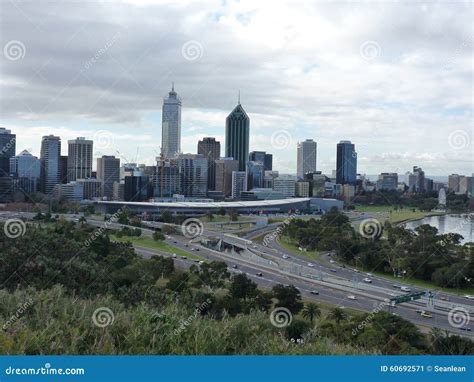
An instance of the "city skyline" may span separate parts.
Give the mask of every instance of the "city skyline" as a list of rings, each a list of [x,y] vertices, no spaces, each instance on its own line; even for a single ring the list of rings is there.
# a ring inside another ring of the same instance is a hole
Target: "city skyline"
[[[152,164],[161,147],[161,102],[174,80],[182,99],[182,152],[194,154],[197,141],[209,135],[224,144],[225,117],[234,107],[240,88],[242,103],[251,120],[250,150],[272,152],[275,168],[284,173],[296,173],[296,143],[309,138],[318,143],[318,169],[328,174],[336,167],[335,146],[340,140],[351,140],[358,149],[358,172],[373,175],[383,172],[405,173],[417,164],[430,176],[445,176],[450,173],[473,174],[470,80],[470,48],[472,44],[468,3],[421,4],[415,8],[395,3],[362,5],[355,10],[348,4],[310,4],[304,10],[284,4],[216,3],[212,13],[201,12],[198,2],[181,7],[168,3],[152,5],[131,1],[126,4],[108,5],[105,13],[100,3],[88,3],[81,8],[74,4],[65,4],[74,18],[56,15],[54,25],[46,25],[53,4],[2,5],[5,20],[1,41],[6,57],[1,63],[4,90],[0,125],[17,133],[17,152],[27,149],[38,156],[41,136],[52,134],[62,137],[63,142],[81,136],[103,143],[94,147],[94,157],[119,154],[128,161]],[[12,42],[20,42],[20,57],[16,57],[8,50]],[[398,35],[398,30],[412,30],[411,39]],[[169,23],[174,18],[182,19],[187,28]],[[90,20],[95,22],[92,28],[84,28]],[[141,17],[127,18],[132,11]],[[382,22],[390,15],[391,25]]]

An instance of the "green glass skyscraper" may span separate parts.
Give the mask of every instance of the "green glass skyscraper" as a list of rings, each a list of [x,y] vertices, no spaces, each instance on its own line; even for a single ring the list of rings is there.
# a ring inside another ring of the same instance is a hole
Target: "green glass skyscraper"
[[[239,101],[238,105],[234,109],[226,118],[226,136],[225,140],[226,148],[226,157],[232,157],[239,162],[239,171],[246,171],[247,162],[249,157],[249,127],[250,121],[248,116]]]

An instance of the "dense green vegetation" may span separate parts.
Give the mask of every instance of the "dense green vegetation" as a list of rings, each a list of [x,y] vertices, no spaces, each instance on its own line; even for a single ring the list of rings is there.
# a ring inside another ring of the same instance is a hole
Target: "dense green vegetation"
[[[466,354],[474,352],[473,343],[466,339],[437,332],[425,336],[411,323],[385,312],[358,315],[336,308],[326,312],[316,303],[305,304],[295,286],[276,285],[270,290],[262,290],[244,274],[230,275],[224,263],[214,262],[193,266],[186,272],[176,269],[172,259],[157,256],[150,259],[140,258],[129,243],[111,242],[107,232],[94,229],[86,224],[67,222],[60,219],[55,222],[29,224],[24,235],[14,239],[5,236],[4,229],[0,226],[0,323],[0,348],[3,354],[419,354],[423,353],[446,354]],[[285,308],[292,313],[290,326],[276,327],[271,320],[273,310]],[[106,323],[96,311],[106,312]]]
[[[340,261],[356,266],[360,266],[367,270],[395,275],[402,274],[422,280],[431,282],[440,287],[453,288],[466,288],[470,286],[469,279],[474,278],[474,243],[459,244],[462,237],[457,234],[438,234],[437,229],[428,225],[422,225],[416,228],[414,232],[398,226],[393,226],[389,223],[385,223],[384,227],[375,221],[364,223],[358,232],[353,228],[345,215],[336,211],[332,211],[318,220],[294,220],[283,228],[282,234],[300,246],[312,251],[333,251]]]

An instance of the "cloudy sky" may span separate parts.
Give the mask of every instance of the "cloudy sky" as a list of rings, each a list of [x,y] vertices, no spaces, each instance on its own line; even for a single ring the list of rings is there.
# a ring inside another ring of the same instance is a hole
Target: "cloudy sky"
[[[17,135],[17,151],[29,149],[38,156],[41,136],[48,134],[60,135],[64,142],[77,136],[96,138],[95,154],[118,154],[123,160],[152,164],[160,150],[162,100],[170,89],[172,80],[183,102],[182,127],[182,151],[196,152],[197,140],[205,136],[215,136],[224,144],[225,116],[235,107],[239,88],[242,104],[251,118],[250,150],[265,150],[274,154],[274,168],[285,173],[296,173],[296,143],[310,137],[318,142],[318,169],[328,173],[335,168],[336,143],[343,138],[356,143],[359,173],[374,174],[384,171],[406,172],[414,165],[422,166],[428,175],[473,174],[472,59],[474,35],[471,2],[307,1],[97,1],[31,1],[6,0],[0,2],[1,26],[0,40],[3,51],[0,62],[0,125],[12,129]]]

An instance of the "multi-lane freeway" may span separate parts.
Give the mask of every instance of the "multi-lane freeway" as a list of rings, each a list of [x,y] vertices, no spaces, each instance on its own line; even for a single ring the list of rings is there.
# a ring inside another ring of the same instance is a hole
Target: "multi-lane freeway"
[[[330,254],[322,255],[318,262],[311,263],[306,257],[288,251],[275,240],[269,240],[267,245],[262,245],[250,240],[255,237],[276,230],[278,223],[255,229],[244,236],[248,240],[247,251],[254,256],[258,256],[265,260],[256,262],[252,257],[239,256],[236,252],[219,252],[202,246],[196,241],[177,234],[165,237],[166,243],[205,261],[223,261],[227,263],[229,271],[233,273],[245,273],[261,287],[270,288],[277,284],[293,285],[298,288],[305,299],[319,301],[336,306],[370,312],[388,309],[387,298],[405,294],[400,288],[402,284],[369,275],[341,266],[331,258]],[[393,310],[394,313],[426,329],[437,327],[466,336],[473,337],[473,332],[453,326],[449,319],[449,311],[455,308],[459,308],[466,313],[464,329],[470,328],[469,324],[474,316],[474,301],[451,293],[435,294],[434,305],[427,304],[427,298],[397,305]],[[175,263],[178,267],[188,268],[199,261],[152,249],[135,246],[137,252],[146,258],[158,255],[174,257]],[[88,218],[87,223],[97,227],[122,228],[121,224]],[[0,220],[15,217],[32,218],[31,214],[4,213],[0,215]],[[205,229],[202,236],[224,238],[224,233]],[[78,221],[78,215],[63,215],[67,220]],[[143,229],[143,235],[152,235],[153,229]],[[420,289],[407,284],[403,284],[413,292]],[[430,317],[425,317],[419,313],[424,310]],[[296,268],[298,272],[292,272],[291,267]],[[362,281],[370,278],[370,283]],[[310,275],[320,275],[315,278]],[[393,284],[397,284],[396,289]]]

